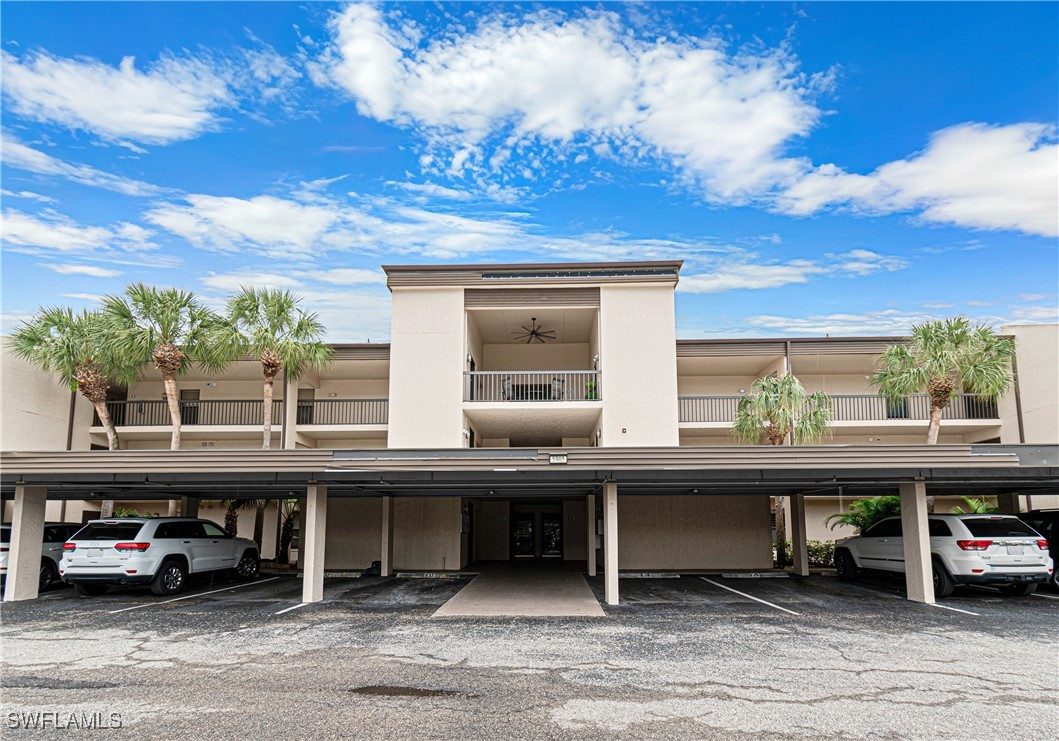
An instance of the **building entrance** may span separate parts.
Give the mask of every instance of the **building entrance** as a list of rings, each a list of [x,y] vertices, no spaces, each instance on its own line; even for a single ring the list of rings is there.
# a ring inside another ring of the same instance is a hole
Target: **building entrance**
[[[554,505],[514,505],[511,520],[511,554],[513,559],[563,559],[562,510]]]

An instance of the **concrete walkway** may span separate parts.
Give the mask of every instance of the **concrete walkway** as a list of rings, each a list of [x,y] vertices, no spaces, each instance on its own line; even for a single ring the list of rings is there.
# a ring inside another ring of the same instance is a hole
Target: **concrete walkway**
[[[605,617],[604,612],[581,573],[508,571],[481,573],[434,613],[434,617],[472,616],[579,617]]]

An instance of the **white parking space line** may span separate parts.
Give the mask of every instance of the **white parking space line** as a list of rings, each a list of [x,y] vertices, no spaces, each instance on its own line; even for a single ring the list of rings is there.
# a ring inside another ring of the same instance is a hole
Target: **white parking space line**
[[[930,606],[938,608],[945,609],[961,613],[974,616],[980,616],[980,614],[966,610],[945,605],[935,603]]]
[[[1059,600],[1059,596],[1043,594],[1035,592],[1034,596],[1055,600]]]
[[[703,580],[711,584],[739,595],[779,610],[796,616],[800,614],[793,611],[737,590],[712,580],[705,577],[699,577]]]
[[[302,602],[291,607],[286,608],[277,612],[273,613],[274,615],[278,615],[286,613],[300,608],[308,605],[310,603],[306,603]]]
[[[109,611],[109,614],[117,613],[165,604],[226,591],[231,591],[245,587],[262,584],[277,580],[281,577],[273,577],[268,579],[248,583],[231,587],[227,587],[202,593],[188,595],[159,602],[155,602]]]

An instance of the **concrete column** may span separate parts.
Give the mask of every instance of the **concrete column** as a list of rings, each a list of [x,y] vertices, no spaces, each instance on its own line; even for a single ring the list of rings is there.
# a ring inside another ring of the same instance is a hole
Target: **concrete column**
[[[997,495],[997,504],[999,513],[1010,514],[1018,515],[1021,511],[1021,506],[1020,497],[1017,493],[1005,492]]]
[[[924,481],[900,482],[900,499],[907,596],[909,600],[931,604],[935,603],[927,512],[926,489]]]
[[[382,515],[380,576],[392,576],[393,572],[394,534],[394,508],[393,497],[385,496],[381,498],[382,510]]]
[[[619,604],[618,569],[618,527],[617,486],[616,482],[609,481],[604,484],[604,501],[603,505],[604,523],[604,565],[605,587],[605,600],[607,604],[614,605]]]
[[[282,436],[284,449],[296,449],[297,427],[296,423],[297,419],[298,380],[285,377],[284,400],[284,412]]]
[[[304,521],[305,528],[300,535],[300,543],[299,560],[303,570],[303,602],[317,602],[323,599],[324,562],[326,533],[327,489],[326,485],[312,484],[307,487],[306,508]]]
[[[180,516],[180,511],[181,499],[172,499],[168,501],[168,517],[175,517]]]
[[[807,534],[804,495],[797,494],[790,497],[790,515],[792,531],[792,559],[795,574],[803,577],[809,575],[807,544]]]
[[[3,598],[5,602],[38,598],[39,575],[41,566],[43,533],[47,495],[47,488],[16,485],[11,526],[11,538],[6,581]]]
[[[595,494],[589,494],[586,499],[587,517],[587,574],[592,577],[596,576],[597,570],[596,529],[596,515]]]
[[[185,497],[180,498],[180,505],[181,515],[185,517],[190,517],[197,518],[199,510],[199,498],[195,497]]]

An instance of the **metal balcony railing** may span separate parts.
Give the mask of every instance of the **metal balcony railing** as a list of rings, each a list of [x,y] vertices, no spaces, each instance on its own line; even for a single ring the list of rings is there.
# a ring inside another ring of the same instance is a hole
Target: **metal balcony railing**
[[[388,401],[384,399],[353,400],[328,399],[298,402],[297,424],[387,424]],[[179,402],[182,426],[206,425],[219,426],[258,426],[263,424],[263,404],[261,400],[191,400]],[[170,426],[171,418],[167,402],[160,400],[144,401],[107,401],[108,411],[116,426]],[[278,426],[283,424],[283,401],[274,401],[272,408],[272,424]],[[92,422],[97,427],[100,423],[97,415]]]
[[[930,398],[928,394],[915,394],[893,401],[878,395],[832,395],[833,420],[842,421],[929,420]],[[732,422],[741,396],[680,396],[679,401],[679,421],[684,422]],[[973,394],[961,394],[951,400],[943,415],[943,419],[975,420],[980,419],[994,420],[999,418],[996,402],[983,399]]]
[[[298,401],[296,420],[298,425],[349,425],[388,424],[388,399],[322,399],[309,401]]]
[[[601,387],[601,372],[592,370],[577,371],[464,371],[464,401],[497,402],[507,401],[522,402],[545,402],[598,400],[602,398]]]

